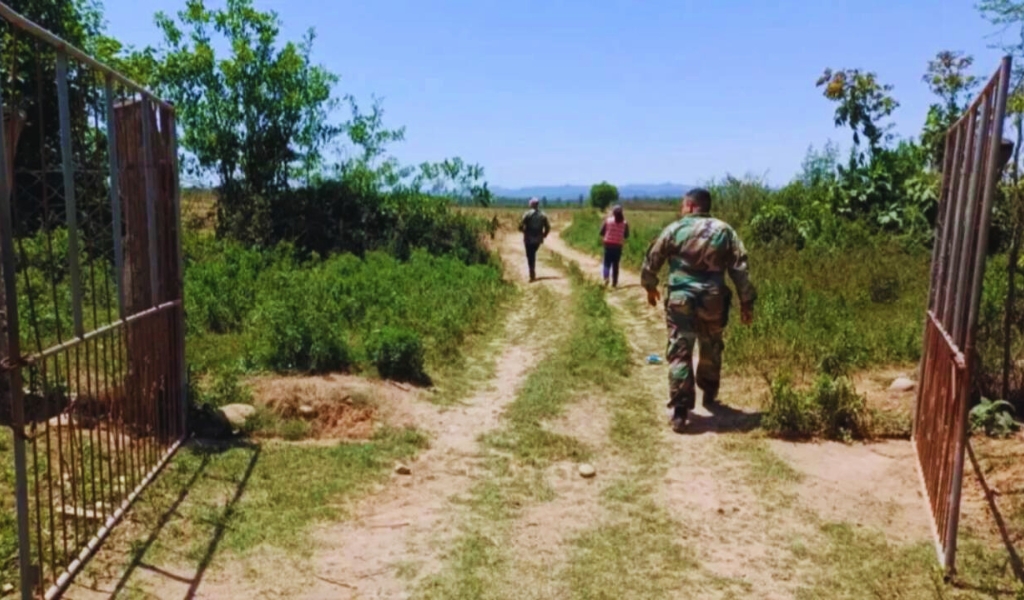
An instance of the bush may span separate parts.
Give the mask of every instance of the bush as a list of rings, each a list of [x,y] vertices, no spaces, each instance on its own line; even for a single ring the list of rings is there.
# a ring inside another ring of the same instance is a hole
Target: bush
[[[274,272],[266,279],[252,317],[251,330],[254,341],[253,353],[256,363],[272,370],[320,372],[345,369],[353,364],[344,331],[339,327],[337,305],[331,295],[321,269],[312,269]]]
[[[873,437],[871,413],[867,407],[865,398],[857,393],[849,379],[845,377],[834,377],[824,374],[820,375],[811,389],[803,391],[795,389],[789,376],[784,373],[771,381],[762,424],[769,433],[782,436],[803,438],[818,437],[847,441],[851,439],[864,439]]]
[[[375,366],[382,377],[401,381],[420,382],[425,379],[424,366],[424,352],[423,345],[418,334],[405,328],[397,327],[385,327],[375,333],[368,346],[371,361]]]

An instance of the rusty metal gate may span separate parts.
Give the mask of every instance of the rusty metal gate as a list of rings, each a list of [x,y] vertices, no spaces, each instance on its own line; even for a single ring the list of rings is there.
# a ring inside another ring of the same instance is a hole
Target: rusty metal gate
[[[974,367],[975,332],[981,294],[994,192],[999,180],[999,174],[1008,157],[1002,136],[1010,72],[1010,58],[1006,57],[997,71],[968,110],[948,131],[946,137],[941,193],[932,260],[931,276],[920,378],[913,427],[913,440],[932,515],[939,559],[950,576],[954,571],[969,405]]]
[[[0,466],[0,508],[8,511],[14,498],[16,523],[0,520],[0,549],[17,542],[16,572],[14,556],[0,556],[0,581],[20,587],[23,598],[60,596],[137,496],[178,447],[185,435],[185,379],[177,149],[173,108],[133,82],[0,4],[0,72],[3,76],[0,135],[0,269],[4,286],[0,290],[0,356],[0,448],[13,447],[14,463]]]

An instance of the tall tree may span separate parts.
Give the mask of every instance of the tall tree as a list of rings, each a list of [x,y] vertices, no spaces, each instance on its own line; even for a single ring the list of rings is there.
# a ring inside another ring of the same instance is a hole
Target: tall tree
[[[619,191],[617,187],[603,180],[602,182],[595,184],[591,187],[589,197],[591,206],[600,210],[605,210],[612,204],[619,200]]]
[[[934,59],[930,60],[923,79],[940,101],[930,106],[922,136],[922,143],[927,149],[931,166],[936,169],[941,168],[945,147],[945,133],[958,119],[970,102],[972,92],[980,82],[968,72],[973,63],[974,58],[961,52],[944,50],[939,52]]]
[[[882,147],[891,125],[884,122],[900,104],[890,95],[892,85],[879,83],[876,73],[864,72],[859,69],[844,69],[836,71],[827,68],[817,82],[818,87],[824,86],[824,96],[837,104],[834,119],[836,126],[848,126],[852,130],[854,144],[859,147],[862,136],[867,139],[869,151],[873,154]]]
[[[218,210],[218,233],[249,241],[264,240],[268,229],[269,202],[297,177],[307,177],[321,167],[322,150],[341,130],[328,122],[329,114],[337,103],[331,92],[338,77],[310,60],[315,33],[311,28],[301,41],[278,44],[281,23],[275,12],[261,12],[254,7],[252,0],[228,0],[222,9],[208,9],[204,0],[187,0],[185,8],[177,13],[177,20],[159,12],[155,20],[165,35],[162,47],[156,53],[156,88],[175,104],[182,129],[181,145],[191,156],[190,169],[199,176],[216,175],[219,185]],[[214,50],[219,36],[230,49],[229,57],[219,57]]]

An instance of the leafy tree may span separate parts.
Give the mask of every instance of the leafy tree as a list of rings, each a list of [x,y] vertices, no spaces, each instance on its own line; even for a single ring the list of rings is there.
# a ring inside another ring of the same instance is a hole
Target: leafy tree
[[[591,206],[600,210],[605,210],[614,203],[619,200],[619,192],[617,187],[605,181],[591,186],[589,200]]]
[[[882,146],[882,142],[887,140],[887,133],[892,125],[882,123],[900,104],[890,95],[892,85],[879,83],[876,73],[862,71],[858,69],[845,69],[837,71],[827,68],[817,82],[818,87],[825,86],[824,93],[825,97],[838,104],[834,117],[836,126],[849,126],[853,131],[854,144],[859,146],[861,135],[867,139],[870,151],[873,152]]]
[[[927,149],[931,166],[937,169],[941,168],[945,147],[945,133],[957,120],[966,108],[970,100],[971,93],[979,83],[976,77],[967,73],[973,63],[973,57],[959,52],[945,50],[939,52],[929,63],[923,79],[941,102],[930,105],[922,137],[922,143]]]
[[[228,0],[222,9],[209,9],[203,0],[187,0],[185,8],[177,13],[177,21],[160,12],[155,18],[164,35],[164,45],[156,52],[154,80],[159,91],[176,105],[182,132],[181,145],[194,159],[189,166],[195,175],[215,174],[219,182],[218,213],[218,233],[249,241],[263,240],[269,228],[269,202],[299,175],[308,178],[322,166],[322,150],[340,131],[327,120],[336,103],[331,90],[338,77],[310,61],[314,34],[311,28],[300,42],[277,43],[281,24],[276,13],[258,11],[251,0]],[[223,38],[230,49],[228,58],[216,56],[217,37]]]

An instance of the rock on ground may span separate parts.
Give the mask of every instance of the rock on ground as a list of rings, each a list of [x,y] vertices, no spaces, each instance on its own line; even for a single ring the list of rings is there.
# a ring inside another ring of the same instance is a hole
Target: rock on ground
[[[906,392],[913,391],[917,384],[912,380],[906,377],[899,377],[893,381],[890,387],[890,390],[896,392]]]
[[[244,428],[248,420],[254,416],[256,412],[256,408],[251,405],[238,403],[236,404],[229,404],[221,407],[217,410],[223,418],[236,430]]]

